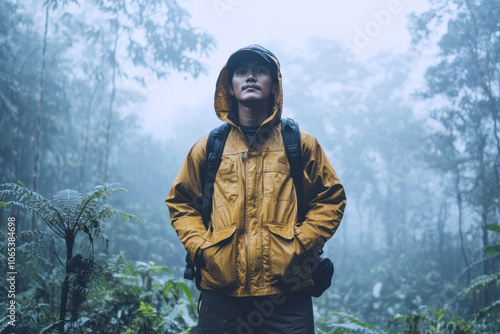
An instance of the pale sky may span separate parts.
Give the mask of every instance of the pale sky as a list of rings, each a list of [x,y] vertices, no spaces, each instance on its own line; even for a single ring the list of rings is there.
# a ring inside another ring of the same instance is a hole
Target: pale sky
[[[161,140],[185,136],[188,129],[180,125],[188,118],[206,124],[206,132],[220,123],[213,112],[213,96],[218,73],[230,54],[241,47],[256,43],[273,51],[273,46],[279,45],[280,50],[284,49],[292,53],[308,53],[306,41],[312,37],[319,37],[334,40],[354,50],[359,58],[365,59],[380,51],[388,49],[398,53],[406,50],[410,44],[410,36],[407,30],[407,15],[412,12],[420,13],[428,8],[427,0],[372,0],[340,1],[314,0],[307,2],[301,1],[227,0],[212,0],[179,2],[192,16],[191,25],[206,31],[215,37],[217,48],[208,59],[202,59],[209,68],[209,73],[193,80],[189,75],[172,73],[167,79],[159,82],[154,78],[147,80],[151,87],[143,91],[147,94],[147,101],[132,108],[131,112],[139,117],[144,131]],[[286,64],[282,64],[282,71],[286,76]],[[205,133],[201,133],[191,138],[200,137]],[[280,59],[280,53],[275,55]]]

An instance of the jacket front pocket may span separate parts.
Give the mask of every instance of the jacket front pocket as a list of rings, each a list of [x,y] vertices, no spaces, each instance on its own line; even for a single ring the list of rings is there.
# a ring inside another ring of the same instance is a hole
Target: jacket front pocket
[[[266,280],[272,285],[286,285],[290,282],[284,282],[284,278],[289,277],[296,279],[295,277],[300,270],[304,250],[298,239],[294,236],[294,226],[289,224],[269,223],[267,225],[269,232],[268,246],[269,261],[267,261],[269,267],[267,271],[266,270],[268,276]],[[304,268],[307,270],[303,274],[309,275],[307,272],[308,268]],[[299,279],[304,280],[305,278]]]
[[[230,203],[234,203],[237,198],[239,193],[238,180],[237,165],[236,161],[235,156],[228,155],[230,156],[224,156],[221,158],[221,162],[217,172],[216,179],[214,183],[214,188],[213,199],[215,207],[218,208],[226,205]]]
[[[236,281],[236,243],[234,239],[234,234],[237,228],[236,224],[220,230],[212,232],[211,242],[203,246],[202,247],[205,266],[202,271],[202,284],[212,288],[219,289],[230,285]]]
[[[293,181],[290,174],[290,168],[287,161],[281,159],[277,159],[267,166],[264,166],[263,175],[263,188],[265,197],[275,199],[279,201],[283,201],[292,202],[295,198],[294,194]]]

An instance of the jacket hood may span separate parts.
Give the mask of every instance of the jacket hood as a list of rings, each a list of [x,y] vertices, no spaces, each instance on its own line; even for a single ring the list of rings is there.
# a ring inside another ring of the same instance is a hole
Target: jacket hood
[[[223,121],[231,124],[237,127],[237,114],[236,107],[233,102],[234,98],[230,95],[229,90],[228,74],[227,63],[226,63],[221,70],[217,80],[214,101],[214,107],[217,117]],[[274,90],[273,95],[273,100],[274,100],[272,113],[262,124],[267,123],[276,118],[281,118],[283,100],[282,85],[282,80],[279,61],[277,59],[271,52],[259,46],[259,50],[257,53],[266,55],[264,56],[272,61],[273,61],[277,69],[277,89]],[[253,45],[239,49],[235,52],[246,51],[255,51]]]

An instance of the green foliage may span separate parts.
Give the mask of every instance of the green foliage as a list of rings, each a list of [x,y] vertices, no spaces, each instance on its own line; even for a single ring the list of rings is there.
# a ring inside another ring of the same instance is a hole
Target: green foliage
[[[126,191],[115,184],[107,184],[99,185],[83,196],[77,191],[69,189],[57,192],[51,201],[36,192],[30,190],[20,182],[18,184],[9,183],[0,185],[0,196],[9,196],[17,198],[6,203],[26,210],[40,217],[53,232],[64,240],[66,255],[65,263],[61,263],[65,270],[65,276],[61,286],[60,317],[59,325],[60,331],[64,333],[64,322],[69,321],[74,324],[77,320],[80,308],[86,297],[87,286],[95,269],[94,260],[94,237],[104,236],[103,229],[104,222],[109,218],[118,216],[139,221],[137,217],[116,209],[106,204],[102,205],[102,201],[116,193]],[[76,239],[80,231],[87,235],[91,249],[86,256],[79,254],[73,254]],[[68,298],[72,301],[69,308],[71,319],[66,319]]]
[[[469,295],[476,293],[485,289],[493,285],[497,285],[500,281],[500,272],[496,273],[487,275],[482,275],[476,278],[472,281],[470,286],[463,291],[464,294]]]
[[[367,324],[362,321],[351,315],[339,312],[328,312],[328,314],[321,317],[321,319],[317,320],[315,324],[316,326],[316,330],[320,333],[344,334],[354,333],[377,334],[382,332],[377,331],[373,325]]]
[[[476,324],[464,320],[454,315],[449,315],[447,311],[441,310],[430,310],[430,311],[420,314],[395,315],[389,323],[389,327],[399,327],[398,333],[409,334],[480,334]],[[402,322],[406,323],[407,328],[402,328],[397,324]]]
[[[419,51],[437,50],[426,76],[426,90],[410,97],[411,69],[419,67],[417,57],[384,53],[362,63],[331,40],[313,40],[306,55],[276,52],[284,64],[289,64],[285,78],[288,82],[286,105],[302,127],[317,136],[343,181],[351,202],[338,234],[327,246],[334,257],[337,271],[333,288],[315,302],[317,333],[476,333],[495,333],[500,326],[497,319],[500,306],[498,230],[499,204],[498,165],[499,45],[498,30],[499,4],[497,0],[430,0],[430,10],[415,16],[411,30]],[[200,59],[213,50],[213,38],[189,25],[189,14],[175,1],[89,1],[83,6],[64,6],[65,2],[51,1],[45,81],[45,115],[42,119],[40,193],[52,193],[69,187],[46,201],[20,184],[3,189],[19,193],[18,206],[0,197],[0,225],[11,212],[20,224],[17,239],[19,263],[20,332],[33,333],[55,331],[61,323],[55,322],[66,272],[59,270],[56,255],[74,231],[76,253],[66,257],[72,270],[68,277],[68,312],[76,315],[64,328],[71,333],[182,332],[196,329],[195,300],[189,286],[176,279],[185,251],[167,221],[168,212],[162,202],[185,152],[178,149],[187,144],[176,142],[160,143],[142,134],[136,119],[122,116],[124,110],[143,98],[139,90],[152,78],[166,78],[172,69],[196,76],[205,71]],[[32,14],[44,4],[5,0],[0,2],[0,146],[1,182],[32,179],[32,136],[34,132],[40,76],[43,22]],[[109,153],[109,176],[131,191],[126,200],[100,189],[84,210],[85,189],[101,181],[107,135],[113,144]],[[111,255],[127,249],[128,262],[121,258],[108,263],[94,250],[97,238],[103,239]],[[145,224],[113,224],[104,230],[104,220],[114,217],[136,220],[113,206],[140,216]],[[25,209],[47,218],[39,230],[26,230]],[[428,118],[417,106],[423,100],[433,108]],[[458,231],[459,200],[463,211],[463,235]],[[0,233],[0,262],[6,263],[2,246],[5,234]],[[116,103],[110,108],[116,70]],[[466,259],[471,266],[464,272]]]
[[[164,321],[163,317],[157,313],[156,309],[150,305],[140,300],[140,305],[137,311],[138,315],[133,321],[133,325],[131,329],[127,329],[125,333],[127,334],[138,333],[163,333],[162,328]]]
[[[53,333],[58,332],[59,325],[65,323],[65,332],[74,334],[93,333],[174,333],[187,332],[196,327],[196,302],[192,300],[191,292],[184,283],[178,281],[167,267],[143,262],[129,263],[122,256],[118,256],[112,261],[107,263],[104,259],[96,258],[87,289],[87,293],[78,313],[78,318],[71,322],[54,321],[54,317],[59,310],[57,300],[60,296],[60,286],[63,276],[57,268],[50,269],[50,263],[22,261],[18,271],[29,277],[29,287],[19,294],[16,293],[18,323],[16,327],[20,332],[31,333]],[[7,306],[2,299],[0,307]]]
[[[488,245],[484,250],[484,259],[500,259],[500,243],[498,244],[492,245]],[[500,224],[486,224],[485,229],[492,232],[497,233],[498,233],[500,237]]]
[[[74,237],[81,231],[86,234],[92,242],[94,236],[102,235],[102,227],[105,220],[109,218],[120,216],[127,220],[132,219],[138,222],[140,220],[133,215],[128,214],[120,210],[115,209],[109,205],[101,205],[101,202],[115,193],[124,192],[126,191],[118,185],[108,183],[96,186],[93,190],[84,195],[74,190],[67,189],[57,192],[51,201],[39,194],[30,190],[19,181],[19,184],[9,183],[0,185],[3,189],[0,190],[0,196],[12,196],[18,200],[8,201],[5,205],[9,205],[16,206],[29,211],[33,214],[39,216],[44,222],[55,234],[64,239]]]
[[[462,291],[462,294],[467,295],[473,295],[491,289],[490,291],[497,291],[500,287],[500,271],[490,274],[484,274],[475,278],[467,288]],[[494,300],[483,307],[476,312],[477,317],[481,319],[485,318],[496,317],[500,312],[500,296],[497,294],[493,294]],[[496,259],[500,257],[500,244],[495,245],[491,245],[485,248],[484,251],[483,261],[487,261],[491,259]],[[498,224],[487,224],[486,229],[495,233],[500,233],[500,229]]]
[[[84,326],[91,330],[104,333],[110,332],[123,333],[175,333],[182,332],[196,325],[196,304],[191,298],[191,292],[184,283],[179,282],[166,266],[159,266],[152,263],[137,262],[133,265],[124,261],[120,255],[114,262],[110,263],[104,271],[107,274],[99,279],[90,293],[88,299],[83,307],[82,317],[89,317]]]

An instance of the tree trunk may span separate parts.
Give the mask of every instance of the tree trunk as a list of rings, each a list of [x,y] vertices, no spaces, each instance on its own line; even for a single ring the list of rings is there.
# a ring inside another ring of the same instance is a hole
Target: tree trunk
[[[467,286],[471,285],[470,284],[471,276],[470,270],[470,266],[466,250],[464,243],[463,230],[462,226],[463,222],[463,213],[462,194],[460,188],[460,171],[457,165],[455,171],[456,172],[455,183],[456,200],[458,208],[458,221],[459,229],[460,245],[461,251],[467,271]]]
[[[439,256],[438,261],[439,265],[439,269],[443,273],[447,272],[446,271],[444,267],[445,263],[444,258],[444,245],[445,239],[444,230],[446,221],[448,217],[448,206],[446,202],[447,201],[443,201],[442,206],[441,206],[438,218],[438,252]]]
[[[40,97],[39,104],[37,112],[35,132],[34,151],[35,153],[33,169],[32,190],[36,192],[37,191],[37,187],[39,172],[40,161],[41,151],[41,139],[42,135],[41,122],[43,112],[44,96],[44,84],[46,64],[46,58],[47,36],[48,31],[49,9],[49,3],[46,4],[45,26],[42,55],[42,63],[40,85]],[[36,220],[34,215],[31,222],[31,228],[33,231],[36,227]]]
[[[115,29],[116,34],[114,43],[114,47],[112,55],[112,91],[108,115],[106,130],[106,136],[104,157],[103,166],[103,182],[107,182],[108,178],[108,169],[109,159],[111,144],[110,145],[111,137],[111,130],[113,119],[113,106],[115,97],[116,89],[116,52],[118,37],[119,37],[118,32],[118,28]]]
[[[66,236],[66,260],[65,277],[61,289],[60,313],[59,318],[61,322],[59,326],[59,333],[62,334],[64,333],[64,327],[66,316],[68,297],[70,288],[69,284],[69,280],[73,270],[72,265],[72,255],[75,237],[70,230],[68,233],[69,235]]]
[[[386,246],[389,250],[393,250],[394,244],[394,217],[392,205],[393,201],[394,201],[392,189],[389,185],[388,188],[386,202],[386,208],[385,212],[387,213],[386,222],[385,220],[384,225],[386,229]]]
[[[85,180],[85,172],[87,167],[86,161],[89,148],[90,138],[90,133],[92,114],[92,106],[95,96],[100,88],[100,84],[98,82],[90,98],[88,105],[87,111],[88,111],[86,119],[87,123],[85,128],[83,148],[82,151],[82,156],[80,164],[80,181],[79,179],[80,189],[84,190],[85,186],[84,182]]]
[[[484,254],[484,252],[488,246],[489,242],[488,241],[488,230],[486,229],[487,221],[487,209],[486,204],[483,204],[482,223],[482,232],[483,252]],[[483,303],[484,305],[488,305],[491,301],[490,299],[492,291],[491,287],[489,287],[483,290]],[[486,275],[490,274],[490,272],[489,259],[483,259],[483,274]]]

